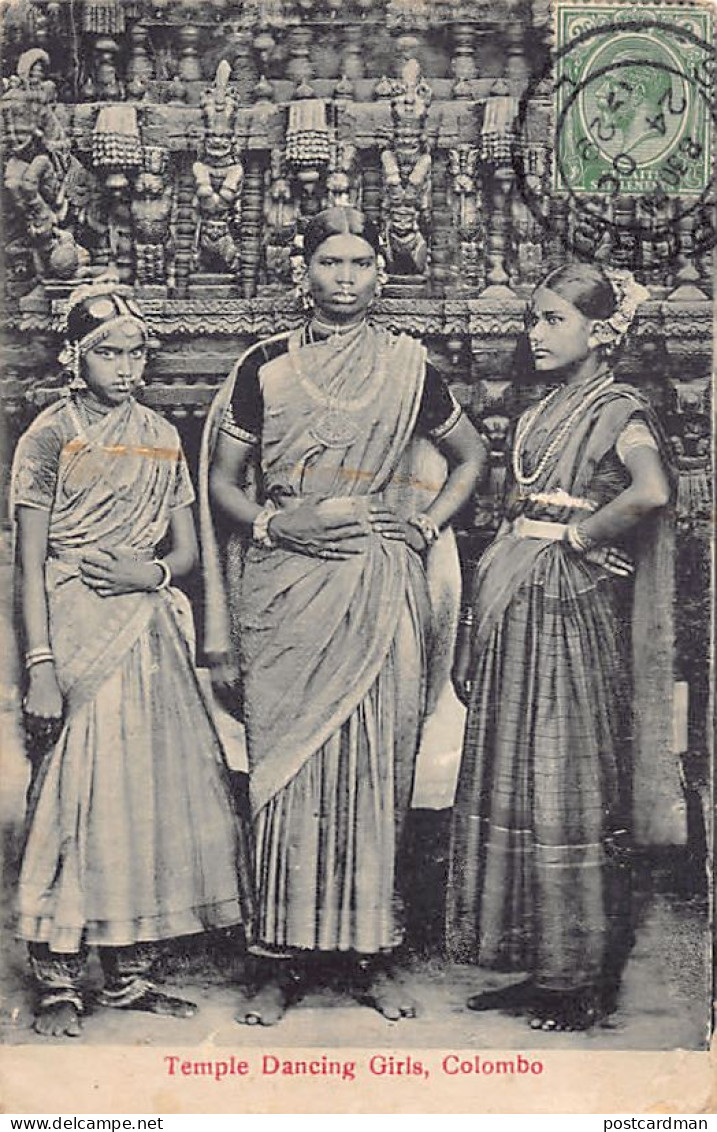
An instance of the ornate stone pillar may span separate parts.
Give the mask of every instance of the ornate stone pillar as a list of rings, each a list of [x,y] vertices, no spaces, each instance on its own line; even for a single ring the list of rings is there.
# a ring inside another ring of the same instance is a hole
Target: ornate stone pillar
[[[177,298],[187,298],[189,291],[189,282],[192,264],[194,236],[196,227],[194,204],[195,185],[192,170],[192,153],[182,154],[178,179],[177,198],[175,274],[175,293]]]
[[[460,22],[452,26],[453,54],[451,60],[451,72],[457,84],[477,78],[478,74],[475,58],[475,29],[472,23]]]
[[[305,26],[294,26],[289,29],[288,36],[288,43],[290,55],[286,67],[286,77],[293,80],[297,85],[310,82],[313,77],[313,68],[310,58],[310,50],[312,42],[312,29]]]
[[[130,43],[130,53],[126,70],[126,78],[128,86],[132,83],[149,83],[154,77],[154,69],[153,64],[148,54],[147,29],[143,23],[137,23],[132,26],[129,33]]]
[[[200,37],[200,28],[191,24],[185,24],[180,27],[178,33],[179,53],[178,76],[186,82],[200,81],[202,77],[201,66],[198,53],[198,48]]]
[[[98,100],[105,101],[116,101],[121,97],[116,65],[119,48],[116,40],[109,37],[101,37],[94,43],[94,74],[95,94]]]
[[[243,298],[252,298],[256,293],[258,270],[260,257],[264,200],[264,164],[261,153],[251,152],[245,155],[245,172],[242,202],[242,216],[240,228],[240,255],[239,276],[240,292]]]
[[[363,78],[365,73],[365,69],[363,57],[364,37],[364,29],[358,24],[347,24],[344,29],[344,46],[341,61],[341,75],[352,81]]]
[[[508,210],[513,178],[512,170],[508,168],[499,168],[494,170],[490,179],[490,198],[486,261],[486,281],[488,289],[498,287],[508,289],[510,278],[505,266],[509,243]]]

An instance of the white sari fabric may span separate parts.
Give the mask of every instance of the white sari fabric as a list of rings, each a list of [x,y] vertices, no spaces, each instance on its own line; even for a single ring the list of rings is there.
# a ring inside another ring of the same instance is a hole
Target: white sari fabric
[[[256,942],[265,949],[375,952],[395,946],[401,937],[399,896],[400,844],[430,692],[431,603],[423,560],[403,543],[373,534],[367,520],[361,555],[338,561],[252,545],[246,549],[235,608],[244,691],[244,707],[255,832],[258,906]],[[435,484],[422,481],[416,444],[431,445],[414,437],[425,372],[425,351],[416,341],[364,326],[356,335],[304,345],[297,333],[286,352],[259,369],[264,408],[261,454],[262,490],[282,508],[308,498],[365,519],[372,501],[381,499],[408,517],[439,491],[446,471],[441,465]],[[325,444],[327,403],[348,417],[345,443]],[[214,413],[215,420],[232,395],[231,376]],[[212,414],[204,452],[210,459]],[[216,561],[216,542],[209,546],[208,563]]]
[[[191,611],[179,590],[101,598],[82,582],[78,560],[91,548],[114,549],[151,559],[168,526],[172,509],[190,504],[193,494],[176,430],[155,413],[131,400],[86,426],[76,406],[62,402],[40,415],[19,443],[13,474],[14,506],[43,507],[50,511],[48,560],[46,570],[50,633],[58,680],[66,702],[66,720],[59,740],[42,764],[32,792],[19,888],[19,935],[59,952],[74,953],[85,943],[123,946],[251,921],[252,908],[249,849],[232,810],[220,744],[194,669]]]

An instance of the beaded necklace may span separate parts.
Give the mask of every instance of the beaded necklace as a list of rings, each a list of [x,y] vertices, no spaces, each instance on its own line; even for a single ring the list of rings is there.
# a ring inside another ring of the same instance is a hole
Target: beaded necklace
[[[538,461],[532,473],[527,474],[524,469],[524,456],[523,449],[528,436],[537,420],[562,391],[564,387],[559,387],[523,416],[517,426],[513,450],[512,464],[515,481],[521,487],[531,486],[540,478],[549,464],[561,447],[574,425],[587,408],[605,392],[613,382],[614,378],[610,374],[600,382],[576,407],[564,420],[555,432]]]

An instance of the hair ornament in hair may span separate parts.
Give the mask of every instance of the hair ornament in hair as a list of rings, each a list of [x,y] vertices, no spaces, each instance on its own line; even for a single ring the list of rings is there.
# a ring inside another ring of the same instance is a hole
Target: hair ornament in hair
[[[106,337],[114,327],[127,325],[140,328],[148,343],[148,328],[143,314],[134,301],[132,287],[120,283],[116,273],[108,272],[90,282],[80,285],[70,294],[65,314],[60,327],[66,340],[58,358],[60,363],[72,376],[69,388],[82,388],[84,383],[81,374],[81,357]]]
[[[68,298],[63,321],[62,329],[66,329],[67,317],[72,309],[93,299],[102,297],[106,295],[115,294],[122,296],[131,296],[133,292],[130,286],[120,283],[119,276],[114,272],[108,271],[89,282],[81,284],[71,292]]]
[[[596,321],[591,337],[594,345],[616,346],[623,339],[634,320],[638,306],[650,298],[650,291],[637,281],[629,270],[601,267],[612,288],[616,306],[615,312],[607,319]]]

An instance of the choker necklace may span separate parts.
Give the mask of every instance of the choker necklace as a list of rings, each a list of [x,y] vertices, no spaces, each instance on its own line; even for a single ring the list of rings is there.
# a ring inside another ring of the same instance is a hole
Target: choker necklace
[[[312,331],[314,328],[323,333],[327,333],[328,336],[337,338],[349,335],[353,331],[364,325],[365,320],[363,319],[349,325],[335,324],[325,321],[314,315],[307,327],[309,334],[313,337]]]

